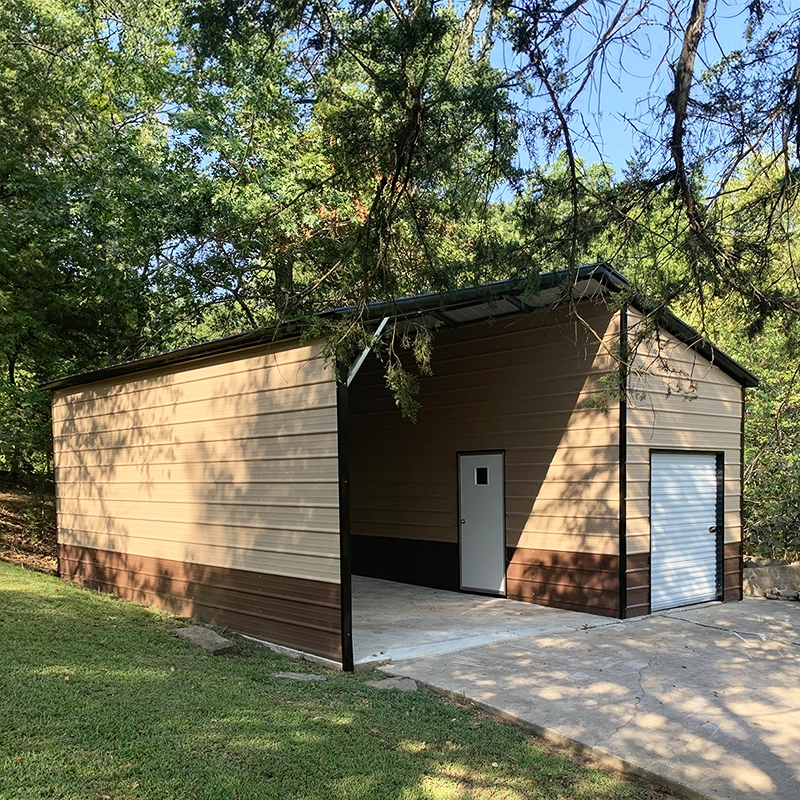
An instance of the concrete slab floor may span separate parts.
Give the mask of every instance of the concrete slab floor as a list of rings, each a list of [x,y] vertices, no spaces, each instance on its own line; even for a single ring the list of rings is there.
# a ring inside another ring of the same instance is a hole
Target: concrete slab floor
[[[384,651],[394,659],[383,671],[412,678],[446,692],[462,695],[535,731],[625,765],[635,772],[659,776],[664,784],[691,796],[730,800],[761,798],[800,798],[800,603],[758,600],[697,606],[611,624],[602,618],[598,627],[576,624],[549,609],[516,615],[480,597],[471,610],[456,611],[446,603],[435,627],[444,645],[447,635],[468,630],[467,647],[427,653],[409,646]],[[409,643],[416,609],[400,609],[397,630]],[[491,640],[491,628],[499,609],[503,638]],[[466,621],[470,613],[483,619]]]
[[[449,653],[475,646],[527,636],[535,636],[615,624],[618,620],[497,598],[438,590],[353,575],[352,593],[354,657],[356,668],[365,669],[389,662],[421,656]]]

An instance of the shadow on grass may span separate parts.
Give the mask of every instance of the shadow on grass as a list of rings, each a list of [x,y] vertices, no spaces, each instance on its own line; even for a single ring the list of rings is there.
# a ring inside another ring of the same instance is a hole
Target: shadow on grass
[[[0,634],[5,645],[0,654],[0,797],[27,798],[304,798],[459,798],[616,798],[646,796],[606,774],[588,770],[562,754],[543,747],[514,730],[479,718],[472,708],[454,706],[426,693],[381,692],[365,685],[365,677],[325,671],[323,680],[300,684],[272,678],[277,670],[311,671],[243,640],[231,656],[211,657],[166,634],[177,622],[168,615],[0,563]]]

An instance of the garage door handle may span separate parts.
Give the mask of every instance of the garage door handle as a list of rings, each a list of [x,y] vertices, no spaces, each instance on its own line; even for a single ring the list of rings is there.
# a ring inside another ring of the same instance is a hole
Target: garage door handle
[[[711,533],[716,533],[721,532],[722,529],[721,526],[712,526],[708,528],[710,534]]]

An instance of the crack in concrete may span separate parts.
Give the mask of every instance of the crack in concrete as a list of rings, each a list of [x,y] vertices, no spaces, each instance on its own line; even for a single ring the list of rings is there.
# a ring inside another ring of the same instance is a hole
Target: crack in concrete
[[[593,746],[597,747],[603,742],[608,740],[632,723],[638,713],[640,705],[644,699],[645,691],[643,687],[643,675],[645,670],[651,667],[658,656],[654,656],[650,661],[638,670],[638,681],[639,693],[630,716],[627,720],[610,733],[598,739]]]
[[[780,642],[798,647],[800,647],[800,641],[785,638],[776,636],[769,636],[763,633],[748,631],[740,631],[734,628],[730,628],[722,626],[700,622],[673,614],[663,615],[668,618],[686,622],[700,627],[723,631],[734,634],[742,638],[746,636],[755,637],[759,639],[763,642],[770,641]]]

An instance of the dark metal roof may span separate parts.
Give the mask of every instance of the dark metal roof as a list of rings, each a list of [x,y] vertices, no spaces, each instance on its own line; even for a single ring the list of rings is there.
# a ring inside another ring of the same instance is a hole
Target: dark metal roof
[[[448,293],[431,293],[369,304],[363,309],[364,324],[376,325],[387,316],[397,322],[434,328],[444,326],[451,327],[573,300],[585,299],[622,291],[628,286],[626,279],[607,264],[584,265],[570,273],[566,270],[545,273],[534,279],[512,279],[458,290]],[[295,319],[268,328],[237,334],[155,355],[61,378],[42,385],[42,389],[57,390],[237,351],[300,336],[308,319]],[[660,312],[659,320],[663,327],[743,385],[750,387],[759,384],[756,376],[716,347],[670,312]],[[356,312],[356,307],[344,307],[313,315],[322,319],[341,318]],[[634,299],[630,302],[644,311]]]

